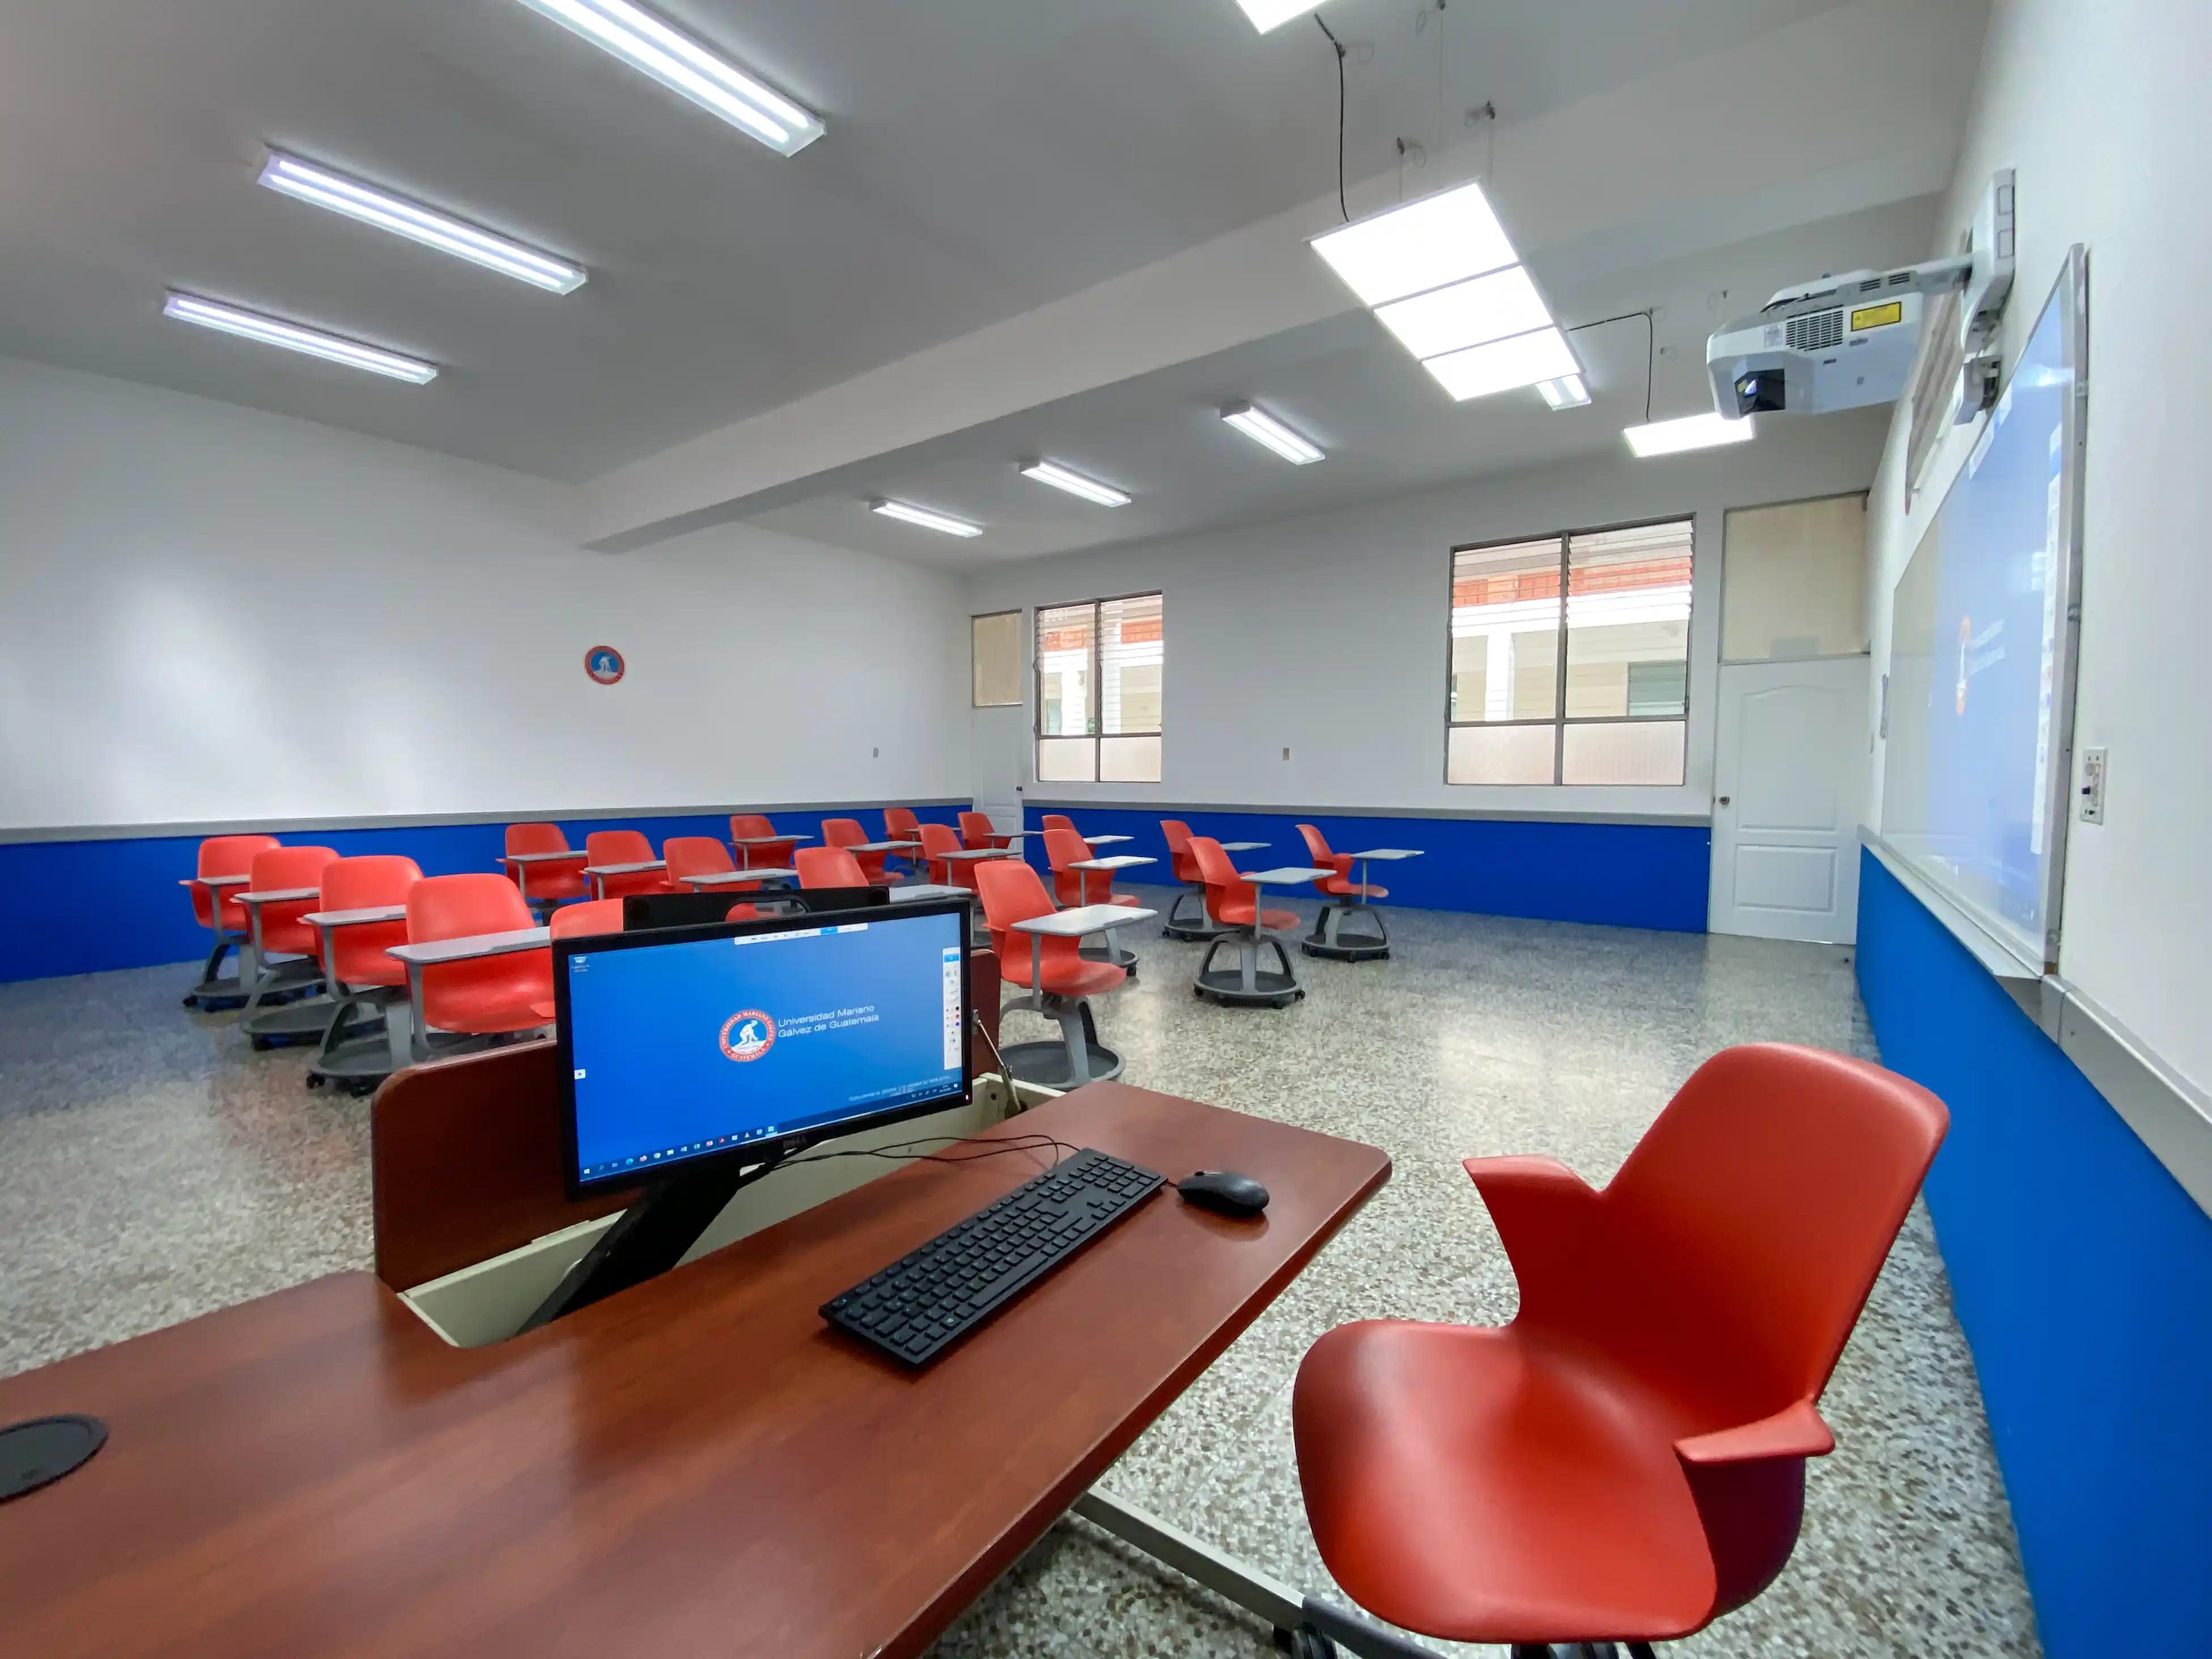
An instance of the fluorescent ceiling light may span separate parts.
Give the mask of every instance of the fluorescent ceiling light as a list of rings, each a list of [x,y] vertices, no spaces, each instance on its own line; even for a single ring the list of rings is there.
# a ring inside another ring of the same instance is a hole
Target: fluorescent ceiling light
[[[896,500],[878,500],[871,502],[871,510],[878,514],[947,534],[963,538],[973,538],[981,534],[981,526],[945,514]]]
[[[1591,402],[1591,396],[1582,375],[1577,374],[1540,383],[1538,390],[1548,405],[1554,410],[1586,405]]]
[[[1376,307],[1516,264],[1517,256],[1478,183],[1471,182],[1325,233],[1310,245],[1366,304]]]
[[[822,119],[629,0],[520,0],[525,4],[621,58],[655,80],[785,155],[794,155],[823,133]]]
[[[281,152],[272,152],[258,180],[267,188],[322,207],[550,291],[565,294],[583,284],[588,275],[582,268],[452,216]]]
[[[1638,458],[1650,458],[1752,441],[1755,434],[1753,418],[1728,419],[1712,411],[1700,415],[1627,428],[1623,434]]]
[[[1325,453],[1308,440],[1257,408],[1247,404],[1222,410],[1222,420],[1294,465],[1308,465],[1323,459]]]
[[[1322,0],[1238,0],[1242,9],[1258,31],[1264,33],[1295,18],[1317,9]]]
[[[1115,507],[1128,504],[1133,498],[1124,492],[1048,460],[1039,460],[1023,465],[1019,470],[1026,477],[1102,506]]]
[[[1376,316],[1417,358],[1423,359],[1542,328],[1553,320],[1524,268],[1515,266],[1375,308]]]
[[[171,318],[416,384],[427,384],[441,372],[435,365],[273,317],[236,308],[174,291],[167,295],[162,312]]]
[[[1431,359],[1423,364],[1456,400],[1462,401],[1577,374],[1579,367],[1565,339],[1557,328],[1548,327]]]

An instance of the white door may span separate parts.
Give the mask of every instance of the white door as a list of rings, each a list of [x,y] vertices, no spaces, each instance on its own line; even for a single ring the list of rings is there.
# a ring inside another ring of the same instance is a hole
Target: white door
[[[974,709],[970,732],[975,809],[985,812],[1000,830],[1012,830],[1022,828],[1028,757],[1027,710],[1018,705]]]
[[[1714,933],[1848,944],[1855,939],[1859,831],[1870,777],[1867,656],[1724,665],[1720,669],[1709,927]]]

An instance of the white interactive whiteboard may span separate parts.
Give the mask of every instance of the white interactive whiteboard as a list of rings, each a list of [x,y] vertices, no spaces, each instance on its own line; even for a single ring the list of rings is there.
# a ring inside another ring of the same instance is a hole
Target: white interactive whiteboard
[[[2077,246],[2069,258],[1967,461],[1954,481],[1894,590],[1881,833],[1894,851],[1965,908],[2038,973],[2056,968],[2070,787],[2075,648],[2078,633],[2087,358],[2087,258]]]

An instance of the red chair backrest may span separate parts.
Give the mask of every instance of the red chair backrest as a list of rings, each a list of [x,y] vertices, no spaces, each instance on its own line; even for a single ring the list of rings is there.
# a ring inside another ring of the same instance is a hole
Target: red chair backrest
[[[752,814],[749,815],[732,815],[730,819],[731,835],[733,839],[748,839],[773,836],[778,833],[766,816]]]
[[[981,861],[975,869],[975,884],[981,902],[995,952],[1004,968],[1018,958],[1018,973],[1025,982],[1034,947],[1030,936],[1012,932],[1015,923],[1055,912],[1056,908],[1036,872],[1022,860],[1007,859]],[[1079,939],[1048,937],[1043,939],[1042,960],[1046,963],[1079,954]]]
[[[662,855],[666,864],[666,876],[672,883],[681,882],[690,876],[731,872],[735,868],[728,847],[718,839],[703,836],[672,836],[665,841]]]
[[[1061,904],[1080,902],[1084,888],[1083,873],[1068,867],[1077,862],[1089,860],[1092,849],[1073,828],[1047,827],[1043,836],[1048,865],[1054,874],[1054,894]],[[1110,891],[1110,872],[1095,872],[1107,878],[1091,883],[1093,901],[1101,902]]]
[[[884,817],[886,831],[885,839],[915,839],[919,825],[915,813],[910,809],[896,807],[884,809]]]
[[[281,845],[276,837],[264,835],[243,835],[206,838],[199,844],[195,874],[200,878],[248,874],[255,855]],[[212,890],[196,886],[190,889],[196,918],[202,926],[229,931],[240,931],[246,926],[243,908],[232,897],[215,902]]]
[[[1161,826],[1170,856],[1171,871],[1178,880],[1187,883],[1199,882],[1203,878],[1189,850],[1192,836],[1187,823],[1177,820],[1163,820]]]
[[[830,847],[842,848],[866,842],[869,837],[857,819],[848,817],[824,818],[822,823],[822,836],[824,844]]]
[[[1061,814],[1047,814],[1042,817],[1041,826],[1047,832],[1057,830],[1074,830],[1071,817]]]
[[[563,907],[554,912],[550,921],[550,934],[554,939],[618,933],[623,931],[624,900],[617,898],[585,902]]]
[[[1325,838],[1317,827],[1310,824],[1301,823],[1296,826],[1304,841],[1311,860],[1316,866],[1328,867],[1334,866],[1334,857]]]
[[[422,878],[419,867],[412,859],[397,855],[368,855],[338,859],[325,866],[321,873],[321,898],[314,908],[327,911],[364,909],[404,904],[413,884]],[[390,946],[407,943],[406,922],[403,920],[337,928],[331,932],[325,964],[343,983],[356,986],[404,984],[404,969],[386,953]]]
[[[982,850],[992,847],[996,832],[994,825],[988,814],[973,811],[964,811],[958,813],[958,831],[965,848],[969,850]]]
[[[501,874],[468,873],[425,878],[415,883],[406,896],[408,942],[411,944],[529,929],[537,923],[514,884]],[[477,999],[497,998],[522,1002],[544,995],[550,983],[550,952],[532,951],[435,965],[423,970],[422,1020],[430,1026],[441,1026],[445,999],[466,991]]]
[[[264,949],[279,954],[320,957],[320,939],[317,930],[298,919],[324,906],[319,891],[325,870],[339,858],[335,850],[326,847],[274,847],[254,854],[250,867],[249,890],[262,891],[307,888],[319,890],[314,897],[261,905],[261,942]]]
[[[643,833],[634,830],[611,830],[589,832],[586,836],[586,852],[589,862],[594,866],[650,862],[655,856],[649,841]]]
[[[972,878],[974,865],[969,861],[945,862],[943,855],[964,850],[962,838],[951,828],[939,823],[921,823],[917,831],[925,860],[928,861],[930,879],[940,884],[975,886]]]
[[[1715,1425],[1751,1421],[1818,1395],[1829,1376],[1948,1128],[1948,1110],[1932,1093],[1881,1067],[1825,1051],[1775,1043],[1729,1048],[1701,1065],[1645,1133],[1605,1192],[1612,1271],[1589,1278],[1586,1296],[1571,1307],[1537,1305],[1533,1318],[1601,1343],[1713,1412]]]
[[[846,888],[868,885],[857,859],[841,845],[798,848],[794,854],[794,865],[802,889]]]
[[[506,827],[504,849],[507,854],[538,854],[566,852],[569,850],[564,834],[558,825],[550,823],[526,823],[511,824]]]
[[[1213,920],[1218,922],[1221,906],[1231,901],[1257,902],[1256,890],[1240,878],[1228,855],[1212,837],[1189,836],[1187,847],[1195,866],[1194,878],[1202,881],[1206,887],[1206,908]]]

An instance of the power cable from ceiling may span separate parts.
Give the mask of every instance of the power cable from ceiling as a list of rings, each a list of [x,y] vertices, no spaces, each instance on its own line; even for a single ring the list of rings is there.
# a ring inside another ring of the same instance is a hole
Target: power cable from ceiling
[[[1647,367],[1644,423],[1649,424],[1651,419],[1653,385],[1656,375],[1656,307],[1564,327],[1563,331],[1569,334],[1591,330],[1611,325],[1640,319],[1645,322],[1647,328]]]
[[[1345,177],[1346,124],[1346,49],[1330,29],[1326,21],[1316,15],[1315,20],[1321,31],[1328,40],[1335,55],[1339,88],[1339,120],[1337,153],[1337,167],[1340,214],[1345,222],[1349,222],[1348,207],[1346,201]]]

